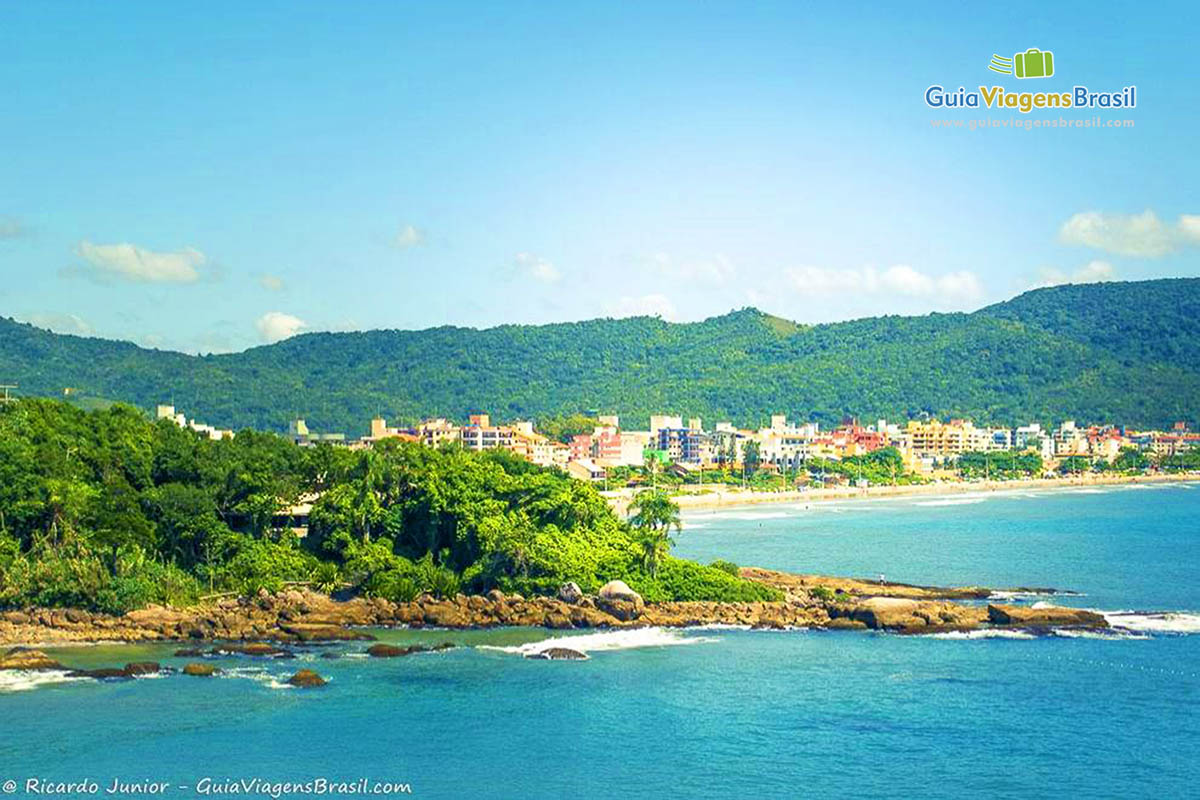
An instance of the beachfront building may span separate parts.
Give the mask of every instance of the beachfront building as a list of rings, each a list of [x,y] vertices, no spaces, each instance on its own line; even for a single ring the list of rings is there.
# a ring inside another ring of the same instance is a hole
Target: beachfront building
[[[657,449],[666,453],[669,460],[676,463],[681,462],[697,464],[711,463],[714,451],[711,437],[700,428],[700,419],[693,419],[687,428],[665,428],[658,431]]]
[[[415,433],[424,445],[436,448],[444,444],[458,441],[460,428],[442,417],[425,421],[416,426]]]
[[[512,449],[514,434],[513,427],[491,425],[489,414],[482,413],[469,415],[469,424],[459,429],[459,439],[465,449],[476,451],[499,448]]]
[[[173,405],[158,404],[155,410],[155,420],[167,419],[179,427],[192,430],[212,440],[217,440],[234,437],[233,431],[228,429],[219,429],[207,424],[200,423],[193,419],[188,420],[182,412],[178,412]]]
[[[295,419],[289,425],[289,434],[294,442],[301,446],[310,446],[321,443],[337,445],[347,445],[347,439],[344,433],[320,433],[309,429],[304,419]]]
[[[904,431],[902,438],[905,447],[919,457],[930,457],[942,459],[956,456],[973,449],[980,441],[972,422],[964,420],[953,420],[944,424],[935,418],[926,422],[918,421],[909,421]]]
[[[580,480],[591,482],[601,482],[605,480],[606,476],[606,472],[604,468],[589,458],[570,461],[567,465],[567,471],[569,475]]]

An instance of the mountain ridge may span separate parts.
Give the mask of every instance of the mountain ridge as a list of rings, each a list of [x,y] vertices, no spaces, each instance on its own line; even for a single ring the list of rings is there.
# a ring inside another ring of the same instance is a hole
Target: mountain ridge
[[[1200,279],[1165,279],[1153,281],[1070,285],[1037,289],[970,313],[872,317],[836,323],[805,325],[748,307],[696,322],[671,323],[652,316],[474,329],[449,325],[421,330],[384,329],[358,332],[313,332],[236,353],[197,355],[142,348],[132,343],[54,333],[0,317],[0,380],[19,383],[22,394],[61,395],[63,387],[75,387],[77,395],[129,402],[144,407],[171,400],[190,416],[218,426],[284,430],[290,418],[305,417],[313,429],[361,432],[374,414],[410,421],[426,416],[462,417],[471,410],[490,410],[496,418],[537,417],[580,411],[610,412],[640,418],[658,410],[759,425],[772,410],[829,424],[851,414],[864,418],[961,415],[1004,424],[1065,418],[1162,426],[1178,419],[1196,421],[1200,391]]]

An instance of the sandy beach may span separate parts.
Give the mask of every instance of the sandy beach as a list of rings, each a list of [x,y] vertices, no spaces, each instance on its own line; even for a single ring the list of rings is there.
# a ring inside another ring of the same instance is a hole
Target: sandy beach
[[[1178,483],[1200,480],[1200,474],[1185,473],[1133,476],[1090,475],[1071,477],[1002,481],[946,481],[912,485],[881,485],[862,488],[846,486],[792,491],[768,492],[747,490],[716,484],[700,487],[687,487],[689,491],[672,497],[684,511],[770,503],[787,503],[910,496],[924,496],[966,493],[1066,489],[1109,485]],[[632,495],[630,489],[605,493],[617,512],[622,512]]]

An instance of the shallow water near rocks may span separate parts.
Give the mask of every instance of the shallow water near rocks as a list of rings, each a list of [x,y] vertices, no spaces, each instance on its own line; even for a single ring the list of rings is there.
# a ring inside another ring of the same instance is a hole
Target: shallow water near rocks
[[[1099,609],[1132,622],[1128,636],[899,636],[873,633],[721,629],[566,633],[527,628],[498,631],[378,631],[379,640],[398,644],[455,642],[460,648],[391,659],[366,658],[364,642],[301,649],[297,659],[206,658],[225,671],[219,678],[166,677],[118,682],[72,681],[0,687],[0,778],[166,780],[174,787],[167,796],[190,797],[199,778],[379,780],[411,783],[413,796],[438,798],[689,797],[708,795],[784,797],[856,794],[866,797],[1183,797],[1200,781],[1200,637],[1186,632],[1200,613],[1200,492],[1171,488],[974,496],[968,504],[929,505],[929,498],[785,507],[687,515],[679,554],[791,570],[870,576],[921,583],[1061,587],[1081,594],[1050,601]],[[177,645],[66,647],[51,653],[69,666],[92,667],[156,660],[179,669],[190,660],[172,657]],[[525,652],[572,641],[592,658],[573,662],[525,659]],[[287,688],[286,678],[300,668],[313,668],[331,681],[319,690]]]

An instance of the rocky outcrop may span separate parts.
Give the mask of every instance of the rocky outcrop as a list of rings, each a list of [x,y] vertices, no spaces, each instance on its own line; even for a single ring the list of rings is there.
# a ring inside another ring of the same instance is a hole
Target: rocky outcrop
[[[194,662],[186,665],[183,669],[183,675],[199,677],[212,677],[220,672],[214,665]]]
[[[997,604],[992,604],[987,607],[987,619],[994,625],[1010,627],[1024,627],[1039,628],[1062,627],[1104,628],[1110,627],[1108,621],[1100,614],[1086,610],[1056,606],[1041,605],[1034,607]]]
[[[315,688],[327,685],[326,680],[313,670],[305,669],[301,669],[290,677],[287,682],[293,686],[303,688]]]
[[[829,604],[828,610],[831,617],[859,622],[869,629],[898,631],[904,633],[924,633],[953,630],[964,630],[976,628],[987,619],[986,610],[981,607],[942,601],[923,601],[901,598],[874,597],[855,602]]]
[[[156,662],[135,662],[126,664],[123,668],[106,668],[73,670],[68,673],[68,677],[79,677],[97,679],[130,679],[145,675],[156,674],[162,671],[161,665]]]
[[[813,589],[826,590],[832,594],[845,594],[851,598],[890,597],[917,600],[960,600],[985,599],[990,596],[992,590],[980,587],[944,587],[924,586],[874,580],[848,578],[811,574],[798,574],[782,572],[755,567],[741,567],[740,572],[741,577],[771,586],[780,590],[791,600],[805,601],[813,596]]]
[[[48,656],[43,652],[38,650],[22,648],[14,648],[0,656],[0,670],[56,670],[63,669],[61,664]]]
[[[247,644],[231,644],[225,643],[213,648],[210,654],[217,655],[224,655],[228,654],[267,658],[275,658],[290,659],[295,658],[295,654],[289,650],[264,642],[252,642]]]
[[[645,608],[644,599],[621,580],[612,580],[604,585],[600,590],[595,601],[598,609],[621,621],[631,621],[641,616]]]
[[[561,647],[552,647],[536,652],[527,654],[525,657],[529,659],[548,660],[587,660],[589,657],[586,653],[569,648]]]
[[[29,609],[0,613],[0,643],[115,642],[175,641],[220,642],[218,650],[252,656],[287,657],[289,645],[336,641],[369,641],[375,638],[362,627],[394,627],[463,629],[520,626],[565,630],[659,625],[673,627],[719,624],[767,628],[821,627],[882,629],[910,633],[965,629],[985,624],[1034,627],[1102,624],[1100,617],[1071,609],[1053,612],[1016,606],[961,604],[951,600],[987,596],[988,590],[973,588],[947,589],[883,583],[815,575],[795,575],[743,567],[742,575],[782,590],[786,600],[754,603],[678,602],[647,603],[623,581],[610,581],[593,597],[583,595],[576,583],[565,583],[555,597],[529,597],[492,590],[486,595],[439,598],[426,594],[410,602],[396,603],[377,598],[339,601],[312,591],[294,589],[274,594],[263,591],[252,597],[224,598],[202,606],[180,609],[152,606],[120,616],[60,609]],[[178,650],[180,658],[198,658],[208,651],[192,645]]]
[[[451,649],[457,646],[452,643],[446,642],[440,644],[430,645],[412,645],[403,647],[385,644],[376,644],[367,649],[367,655],[376,658],[387,658],[400,657],[423,652],[433,652]]]

